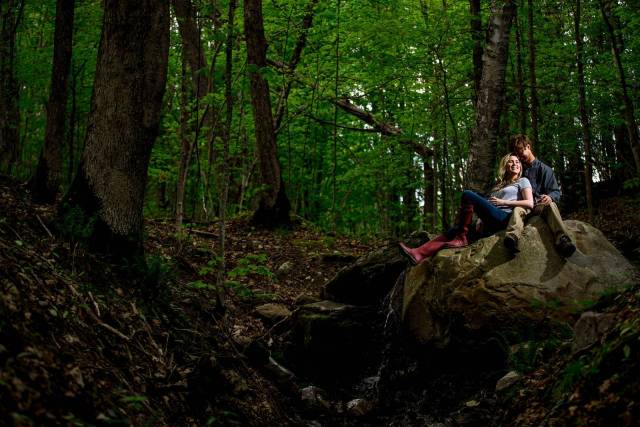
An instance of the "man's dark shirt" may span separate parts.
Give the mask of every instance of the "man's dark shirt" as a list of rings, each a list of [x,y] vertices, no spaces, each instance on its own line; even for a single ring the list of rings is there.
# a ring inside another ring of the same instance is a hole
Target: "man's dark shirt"
[[[561,192],[553,171],[550,167],[536,158],[530,165],[523,163],[523,176],[529,179],[532,186],[532,190],[535,202],[539,197],[545,194],[549,195],[555,203],[559,202],[561,196]]]

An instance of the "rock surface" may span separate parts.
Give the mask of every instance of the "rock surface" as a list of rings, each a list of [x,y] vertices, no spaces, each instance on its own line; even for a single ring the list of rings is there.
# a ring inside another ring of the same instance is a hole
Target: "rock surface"
[[[568,259],[563,258],[555,251],[551,234],[545,222],[539,217],[534,217],[527,224],[519,244],[521,252],[514,256],[507,251],[502,242],[504,232],[480,240],[465,248],[442,250],[433,259],[424,262],[408,272],[404,282],[402,316],[405,327],[420,343],[442,348],[463,337],[498,334],[507,334],[553,321],[569,321],[574,314],[609,290],[622,288],[631,283],[637,273],[634,268],[607,240],[601,232],[588,224],[577,221],[565,221],[578,250]]]
[[[499,392],[509,388],[516,383],[521,380],[521,375],[515,371],[510,371],[505,375],[497,381],[495,388],[495,392]]]
[[[390,244],[369,253],[361,257],[354,263],[341,269],[330,281],[325,284],[323,293],[325,298],[347,304],[364,305],[375,304],[385,297],[394,284],[399,275],[403,272],[407,265],[406,259],[399,252],[397,244]],[[411,236],[406,242],[414,247],[428,241],[428,234],[420,232]]]
[[[610,313],[597,313],[589,311],[582,314],[581,316],[574,326],[574,349],[579,350],[587,347],[597,342],[615,323],[615,315]]]
[[[268,322],[274,323],[283,320],[291,315],[291,311],[287,307],[282,304],[272,303],[267,303],[257,306],[255,309],[257,315]]]

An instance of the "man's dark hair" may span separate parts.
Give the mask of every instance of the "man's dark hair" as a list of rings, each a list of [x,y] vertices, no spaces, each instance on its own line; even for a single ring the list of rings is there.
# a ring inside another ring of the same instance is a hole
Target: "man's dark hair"
[[[513,153],[515,153],[517,148],[523,148],[529,145],[533,150],[533,144],[531,140],[526,135],[522,134],[517,134],[510,137],[509,146],[509,150]]]

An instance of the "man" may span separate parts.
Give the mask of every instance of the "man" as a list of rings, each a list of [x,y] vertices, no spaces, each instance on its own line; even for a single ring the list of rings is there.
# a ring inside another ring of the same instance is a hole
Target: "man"
[[[532,143],[526,135],[519,134],[510,137],[510,149],[521,161],[523,168],[522,176],[528,178],[532,186],[535,205],[530,215],[540,215],[545,220],[552,232],[557,250],[563,257],[569,257],[577,250],[564,224],[557,206],[561,196],[560,189],[552,169],[535,157],[532,148]],[[518,220],[527,216],[528,212],[521,208],[515,208],[508,225],[504,243],[512,252],[518,252],[518,243],[522,229],[513,226]]]

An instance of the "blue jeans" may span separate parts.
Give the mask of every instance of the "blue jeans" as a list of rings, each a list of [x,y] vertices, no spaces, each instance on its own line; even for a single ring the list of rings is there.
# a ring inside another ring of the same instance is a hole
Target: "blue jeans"
[[[483,230],[482,235],[485,236],[491,235],[507,227],[510,213],[500,209],[493,205],[486,199],[473,191],[465,190],[462,195],[461,200],[461,206],[468,205],[473,205],[474,213],[483,221]],[[447,231],[447,235],[455,235],[459,229],[460,224],[455,224],[454,228]]]

